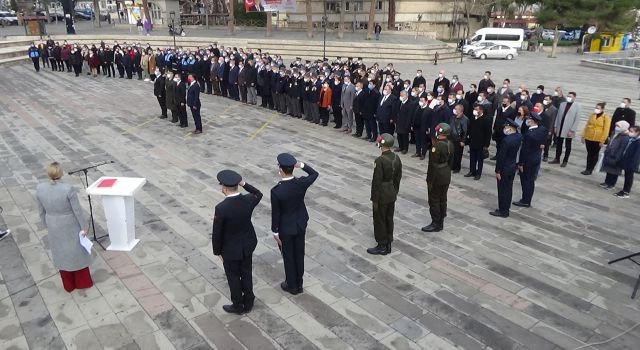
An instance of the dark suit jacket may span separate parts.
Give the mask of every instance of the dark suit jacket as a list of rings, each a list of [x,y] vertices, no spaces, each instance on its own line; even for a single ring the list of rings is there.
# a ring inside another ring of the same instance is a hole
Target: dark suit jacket
[[[364,104],[363,114],[363,118],[369,119],[374,117],[376,111],[380,101],[381,96],[378,91],[372,91],[368,89],[366,91],[366,100]]]
[[[180,104],[186,104],[186,84],[182,81],[180,81],[176,86],[175,91],[175,96],[176,106],[180,108]]]
[[[516,133],[506,136],[502,139],[500,147],[496,155],[496,160],[495,173],[499,173],[502,175],[514,175],[516,172],[516,168],[518,153],[522,140],[522,135],[516,132]]]
[[[361,115],[364,111],[364,105],[367,99],[367,91],[368,90],[364,89],[358,93],[354,99],[353,104],[353,112],[358,115]]]
[[[377,105],[376,116],[377,120],[381,122],[389,122],[394,119],[397,114],[397,99],[394,95],[390,94],[387,98],[382,105],[380,103],[384,97],[384,96],[380,98],[380,102],[379,101]]]
[[[513,107],[509,106],[503,111],[501,105],[497,110],[495,120],[493,126],[493,137],[492,137],[495,141],[500,142],[504,136],[503,132],[503,128],[505,123],[507,119],[513,119],[515,120],[517,113]]]
[[[408,134],[410,130],[409,129],[412,124],[417,103],[408,101],[404,103],[400,103],[398,117],[396,121],[396,132],[399,134]]]
[[[254,228],[251,221],[252,214],[254,209],[260,201],[263,195],[259,190],[250,185],[245,183],[244,189],[250,194],[242,194],[232,197],[227,197],[215,207],[212,238],[213,248],[214,255],[222,255],[223,259],[228,260],[240,260],[244,257],[251,254],[257,245],[257,240]]]
[[[484,115],[477,119],[474,117],[470,119],[470,124],[467,144],[473,149],[488,148],[490,144],[492,133],[492,123],[493,121],[491,117]]]
[[[188,88],[187,95],[187,106],[192,107],[200,108],[201,106],[200,97],[199,99],[200,91],[200,87],[198,83],[196,82]]]
[[[272,232],[284,235],[289,235],[304,234],[306,229],[309,216],[304,202],[304,198],[307,190],[316,180],[318,176],[317,172],[307,164],[301,169],[306,172],[308,176],[296,178],[289,180],[279,182],[271,191],[272,219]]]
[[[228,79],[228,81],[227,81],[229,85],[234,85],[238,83],[239,70],[238,66],[235,66],[235,64],[232,68],[230,67]]]

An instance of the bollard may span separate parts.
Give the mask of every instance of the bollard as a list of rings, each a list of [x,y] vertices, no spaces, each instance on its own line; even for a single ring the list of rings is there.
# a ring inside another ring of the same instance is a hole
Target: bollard
[[[439,53],[437,52],[435,52],[434,59],[434,65],[437,65],[438,63]]]

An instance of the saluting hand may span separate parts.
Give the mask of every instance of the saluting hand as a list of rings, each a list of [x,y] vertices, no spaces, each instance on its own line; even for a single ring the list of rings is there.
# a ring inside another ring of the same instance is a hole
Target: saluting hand
[[[245,181],[241,181],[238,185],[241,187],[244,187],[246,183]]]
[[[298,162],[293,166],[296,168],[300,168],[301,167],[301,163],[299,162]]]

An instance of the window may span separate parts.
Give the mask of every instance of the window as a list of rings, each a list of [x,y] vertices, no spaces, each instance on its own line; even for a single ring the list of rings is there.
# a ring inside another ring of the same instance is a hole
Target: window
[[[476,42],[481,40],[482,38],[481,34],[476,36],[471,39],[471,42]]]
[[[486,34],[485,36],[485,40],[498,41],[517,41],[521,40],[521,39],[520,35],[500,34]]]
[[[327,1],[329,2],[325,2],[325,7],[327,12],[336,12],[339,7],[338,3],[335,1]]]
[[[153,3],[149,3],[149,7],[150,15],[153,21],[162,19],[162,11],[160,7],[157,4]]]
[[[353,11],[358,12],[362,11],[363,7],[363,2],[361,1],[350,1],[346,2],[346,9],[345,7],[346,12],[351,12]]]
[[[379,11],[383,10],[383,1],[379,0],[380,1],[376,1],[375,6],[375,10]]]

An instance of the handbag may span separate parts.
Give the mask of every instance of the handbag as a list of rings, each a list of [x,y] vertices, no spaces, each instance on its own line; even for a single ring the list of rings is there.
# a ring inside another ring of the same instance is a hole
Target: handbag
[[[595,169],[597,169],[600,171],[602,171],[602,167],[604,158],[604,148],[602,148],[599,153],[598,160],[596,164]]]

